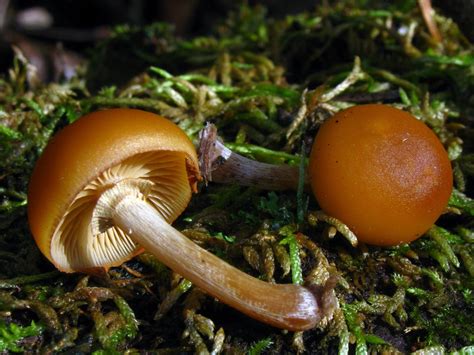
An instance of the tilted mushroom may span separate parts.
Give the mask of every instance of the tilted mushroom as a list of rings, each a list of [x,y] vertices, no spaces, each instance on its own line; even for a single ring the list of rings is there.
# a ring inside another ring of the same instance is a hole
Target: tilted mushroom
[[[87,115],[65,128],[52,139],[37,163],[30,182],[28,214],[31,230],[41,251],[57,268],[65,272],[88,271],[120,265],[145,249],[152,253],[163,263],[202,289],[223,302],[258,320],[280,328],[291,330],[310,329],[331,312],[334,302],[333,285],[319,288],[287,284],[276,285],[264,282],[242,272],[195,244],[170,225],[186,207],[200,179],[196,154],[192,143],[178,127],[164,118],[144,111],[126,109],[110,109]]]
[[[321,126],[314,141],[308,167],[308,173],[304,180],[307,189],[311,187],[320,206],[328,214],[341,220],[355,232],[359,241],[377,246],[390,246],[413,241],[425,233],[445,210],[452,190],[453,179],[451,165],[448,155],[442,144],[430,128],[409,113],[387,105],[378,104],[357,105],[338,112]],[[200,158],[201,170],[205,180],[274,189],[294,189],[298,184],[298,168],[284,165],[274,165],[262,163],[241,156],[230,150],[218,139],[215,126],[209,125],[201,131]]]

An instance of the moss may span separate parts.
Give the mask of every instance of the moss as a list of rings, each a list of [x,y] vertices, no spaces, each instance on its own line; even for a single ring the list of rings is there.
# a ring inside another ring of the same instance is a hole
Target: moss
[[[474,285],[473,238],[473,162],[472,91],[474,84],[472,47],[446,17],[436,16],[444,41],[442,46],[434,44],[426,31],[416,1],[397,2],[388,10],[378,8],[376,2],[344,2],[278,20],[266,17],[263,8],[240,7],[210,36],[183,40],[174,37],[168,25],[156,24],[143,28],[118,27],[109,39],[98,45],[91,58],[87,73],[62,84],[37,85],[30,65],[18,52],[8,75],[0,79],[0,277],[1,324],[19,324],[27,330],[32,318],[41,320],[39,348],[46,352],[76,351],[102,353],[152,351],[194,352],[250,349],[250,353],[273,353],[305,351],[336,352],[405,352],[432,348],[463,352],[473,346]],[[100,276],[58,275],[38,251],[28,230],[26,212],[28,179],[35,162],[54,133],[87,112],[106,107],[135,107],[157,112],[175,121],[194,141],[206,120],[214,121],[228,146],[243,154],[262,161],[297,165],[303,171],[312,140],[321,123],[335,112],[355,103],[381,101],[410,111],[434,130],[454,160],[456,187],[449,202],[448,211],[426,235],[413,243],[385,249],[357,244],[356,236],[340,221],[319,211],[316,201],[301,188],[298,192],[266,192],[234,186],[203,186],[177,224],[189,238],[245,271],[278,283],[325,280],[332,275],[338,275],[338,306],[333,320],[324,319],[317,329],[292,336],[258,323],[223,306],[171,272],[148,253]],[[23,346],[14,340],[10,348]]]

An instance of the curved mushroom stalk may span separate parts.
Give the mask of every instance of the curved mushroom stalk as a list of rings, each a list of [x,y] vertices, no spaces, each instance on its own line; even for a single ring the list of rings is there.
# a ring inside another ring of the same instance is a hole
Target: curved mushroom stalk
[[[296,190],[299,182],[299,171],[298,167],[283,165],[277,165],[264,163],[247,158],[232,151],[223,144],[217,135],[217,130],[215,126],[208,123],[205,128],[200,131],[199,160],[201,173],[206,182],[209,181],[221,183],[235,183],[244,186],[252,186],[267,190]],[[305,187],[309,190],[309,179],[306,177]]]
[[[167,223],[157,210],[146,201],[147,181],[122,181],[103,193],[99,199],[94,213],[92,226],[94,234],[103,233],[108,226],[113,225],[126,232],[130,238],[153,254],[163,263],[202,289],[226,304],[260,321],[276,327],[296,331],[311,329],[317,325],[323,317],[327,316],[332,310],[334,294],[321,289],[315,290],[292,284],[271,284],[257,279],[237,269],[194,243]]]

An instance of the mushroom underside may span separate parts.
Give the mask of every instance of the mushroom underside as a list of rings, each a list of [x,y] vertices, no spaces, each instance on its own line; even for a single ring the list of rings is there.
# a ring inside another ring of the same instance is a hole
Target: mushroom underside
[[[112,225],[99,233],[94,233],[93,223],[93,216],[99,199],[102,193],[119,183],[125,181],[148,182],[140,185],[146,186],[148,191],[143,191],[143,198],[160,213],[166,221],[170,223],[176,219],[187,206],[192,193],[188,178],[186,166],[186,158],[184,153],[165,151],[155,151],[137,154],[104,171],[95,179],[84,187],[76,196],[59,222],[52,238],[51,247],[51,255],[54,263],[61,270],[70,272],[105,267],[117,266],[139,252],[140,248],[129,236],[127,232],[117,227]]]

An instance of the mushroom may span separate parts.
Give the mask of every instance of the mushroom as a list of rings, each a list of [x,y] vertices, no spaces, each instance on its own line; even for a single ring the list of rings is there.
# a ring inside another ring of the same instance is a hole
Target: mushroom
[[[378,246],[390,246],[415,240],[430,228],[446,208],[452,189],[452,169],[447,153],[437,136],[423,123],[407,112],[382,104],[357,105],[340,111],[324,123],[319,130],[312,148],[306,181],[310,185],[319,204],[326,213],[341,220],[356,234],[359,241]],[[200,161],[205,180],[227,183],[231,182],[264,188],[281,189],[295,188],[298,181],[298,170],[294,167],[264,164],[240,156],[226,147],[218,140],[213,127],[206,127],[201,136]]]
[[[339,112],[323,124],[316,137],[311,153],[309,169],[313,191],[318,202],[325,212],[341,220],[350,227],[360,241],[373,245],[388,246],[409,242],[418,238],[430,228],[446,208],[452,189],[453,182],[451,165],[446,151],[436,135],[423,123],[407,112],[385,105],[372,104],[355,106]]]
[[[88,114],[59,132],[48,145],[37,163],[30,181],[28,214],[31,230],[41,251],[58,269],[67,272],[87,272],[119,265],[146,249],[167,266],[224,303],[262,322],[281,328],[296,331],[312,328],[331,312],[335,302],[333,285],[318,288],[289,284],[270,284],[245,274],[194,243],[170,225],[186,207],[200,179],[196,153],[190,140],[176,125],[164,118],[144,111],[128,109],[111,109]]]

